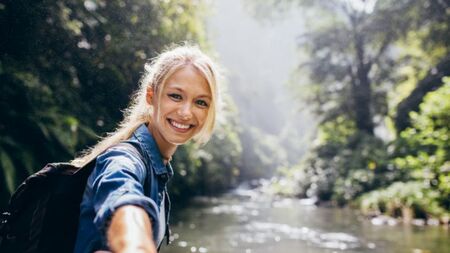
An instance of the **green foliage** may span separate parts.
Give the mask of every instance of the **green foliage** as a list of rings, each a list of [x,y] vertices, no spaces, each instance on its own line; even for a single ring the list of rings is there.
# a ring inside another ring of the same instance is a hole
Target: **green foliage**
[[[319,144],[342,145],[346,143],[349,137],[353,135],[357,131],[355,126],[353,122],[347,119],[343,116],[339,116],[333,121],[329,121],[325,122],[320,126],[317,138],[317,141]]]
[[[405,208],[412,209],[415,218],[432,218],[430,217],[440,218],[449,217],[450,213],[439,205],[439,192],[429,187],[429,185],[416,181],[411,181],[407,182],[396,182],[384,189],[373,191],[363,195],[358,199],[359,205],[364,214],[384,214],[394,216],[401,216],[402,212]]]
[[[411,112],[412,126],[400,133],[400,137],[397,141],[397,155],[394,161],[398,167],[409,172],[412,178],[416,180],[422,180],[423,182],[439,192],[439,204],[446,209],[450,209],[450,193],[449,189],[450,179],[450,146],[449,142],[450,110],[450,78],[444,78],[445,84],[439,89],[428,94],[420,106],[420,112]]]
[[[362,194],[373,190],[385,187],[398,180],[414,180],[405,184],[395,183],[384,190],[378,190],[361,197],[361,208],[367,212],[377,210],[391,215],[398,212],[403,207],[411,207],[416,214],[443,215],[449,210],[449,186],[450,182],[449,157],[449,149],[450,103],[448,99],[450,92],[449,78],[446,78],[446,84],[439,89],[427,95],[420,107],[420,112],[411,114],[413,126],[403,131],[398,139],[388,145],[375,138],[358,132],[342,119],[338,118],[333,122],[328,122],[319,126],[318,145],[301,167],[300,188],[304,196],[317,196],[322,200],[333,200],[338,204],[345,204]]]
[[[400,176],[399,172],[395,170],[389,159],[389,155],[386,150],[386,145],[380,140],[367,134],[344,128],[344,131],[339,131],[341,122],[340,120],[335,120],[320,127],[321,134],[334,137],[330,139],[326,139],[314,148],[305,162],[301,165],[301,169],[305,175],[301,179],[301,184],[305,197],[317,196],[322,200],[326,201],[331,200],[340,205],[345,204],[361,194],[368,191],[382,186]]]
[[[320,200],[333,201],[338,204],[346,204],[362,194],[376,189],[380,189],[361,198],[363,208],[376,210],[392,215],[403,207],[413,208],[417,215],[426,214],[438,216],[449,212],[450,165],[448,128],[450,124],[449,78],[445,79],[443,88],[433,91],[441,86],[440,77],[448,75],[450,13],[448,1],[417,0],[393,1],[326,1],[294,0],[258,2],[249,0],[255,10],[269,11],[271,6],[278,12],[284,12],[296,6],[303,10],[307,30],[298,38],[301,62],[295,75],[298,85],[291,81],[291,86],[304,101],[305,106],[313,107],[314,112],[321,117],[317,137],[308,157],[298,165],[291,168],[294,172],[284,171],[284,175],[293,177],[298,185],[294,194],[303,197],[317,196]],[[401,131],[398,123],[399,104],[410,101],[402,112],[419,111],[410,114],[411,127]],[[378,134],[376,130],[392,131],[386,134]],[[384,124],[391,125],[389,130]],[[309,86],[305,92],[305,83]],[[401,133],[394,137],[396,131]],[[416,110],[420,104],[420,111]]]
[[[10,194],[24,178],[48,162],[71,160],[76,153],[95,143],[99,139],[98,135],[113,130],[122,118],[121,109],[126,108],[131,92],[136,89],[145,62],[170,44],[187,40],[196,42],[205,48],[206,44],[203,20],[208,6],[202,1],[172,0],[168,1],[138,0],[123,1],[119,0],[95,0],[78,1],[68,0],[46,1],[17,0],[6,1],[0,5],[0,88],[0,157],[0,206],[5,204]],[[218,150],[210,153],[215,156],[204,163],[202,156],[187,147],[187,151],[180,150],[177,166],[193,164],[211,174],[218,169],[218,165],[236,167],[234,158],[239,148],[232,148],[235,152],[224,157]],[[233,129],[225,129],[222,137],[216,137],[217,146],[239,146]],[[188,184],[194,188],[199,184]],[[203,183],[210,187],[208,181]]]
[[[2,151],[0,154],[1,165],[4,169],[3,172],[4,170],[5,183],[7,188],[11,193],[15,188],[15,173],[14,166],[12,160],[8,155],[6,152]]]
[[[450,103],[448,99],[450,95],[450,78],[443,78],[445,84],[438,90],[428,93],[420,107],[420,112],[411,112],[412,126],[402,131],[399,138],[393,143],[395,147],[392,160],[398,168],[408,175],[403,177],[411,182],[395,182],[387,188],[373,191],[363,195],[359,200],[360,207],[364,213],[382,213],[390,215],[400,215],[404,208],[412,209],[415,217],[422,218],[436,217],[443,218],[450,216],[450,207],[449,203],[450,193],[450,154],[449,137],[450,115]]]

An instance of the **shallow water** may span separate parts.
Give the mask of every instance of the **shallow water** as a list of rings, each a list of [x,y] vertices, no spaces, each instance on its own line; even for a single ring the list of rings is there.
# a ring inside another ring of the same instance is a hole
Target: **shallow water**
[[[257,253],[274,252],[292,253],[294,252],[309,253],[358,252],[385,253],[391,252],[400,253],[450,253],[450,242],[449,231],[441,226],[384,225],[374,225],[368,220],[358,215],[355,211],[348,209],[318,207],[311,205],[306,201],[295,199],[273,199],[250,192],[236,192],[217,198],[200,198],[193,201],[191,206],[177,212],[172,218],[172,235],[174,240],[171,245],[162,247],[162,253],[203,252],[221,253],[230,252]]]

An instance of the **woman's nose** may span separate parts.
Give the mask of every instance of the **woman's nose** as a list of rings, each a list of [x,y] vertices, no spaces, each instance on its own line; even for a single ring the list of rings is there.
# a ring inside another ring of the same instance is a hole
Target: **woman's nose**
[[[185,103],[180,107],[178,111],[178,115],[184,120],[188,120],[191,119],[192,115],[191,103]]]

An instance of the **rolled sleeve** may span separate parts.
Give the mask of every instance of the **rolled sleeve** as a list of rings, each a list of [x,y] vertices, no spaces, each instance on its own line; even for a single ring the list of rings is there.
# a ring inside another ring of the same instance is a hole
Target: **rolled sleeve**
[[[143,185],[146,179],[146,171],[144,163],[138,158],[124,150],[116,149],[113,148],[97,158],[97,162],[95,170],[90,179],[92,183],[93,199],[93,203],[96,214],[94,220],[94,225],[101,231],[105,231],[114,212],[120,207],[126,205],[134,205],[143,208],[148,214],[152,221],[158,220],[159,214],[158,207],[154,200],[144,195]],[[154,227],[157,222],[152,222]]]

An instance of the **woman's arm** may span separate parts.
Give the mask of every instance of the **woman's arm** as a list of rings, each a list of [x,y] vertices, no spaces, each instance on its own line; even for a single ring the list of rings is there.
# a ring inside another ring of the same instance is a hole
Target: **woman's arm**
[[[131,205],[125,205],[116,210],[113,215],[107,233],[108,244],[112,252],[119,253],[156,253],[157,251],[152,238],[152,233],[151,222],[149,217],[145,210],[137,206]]]

